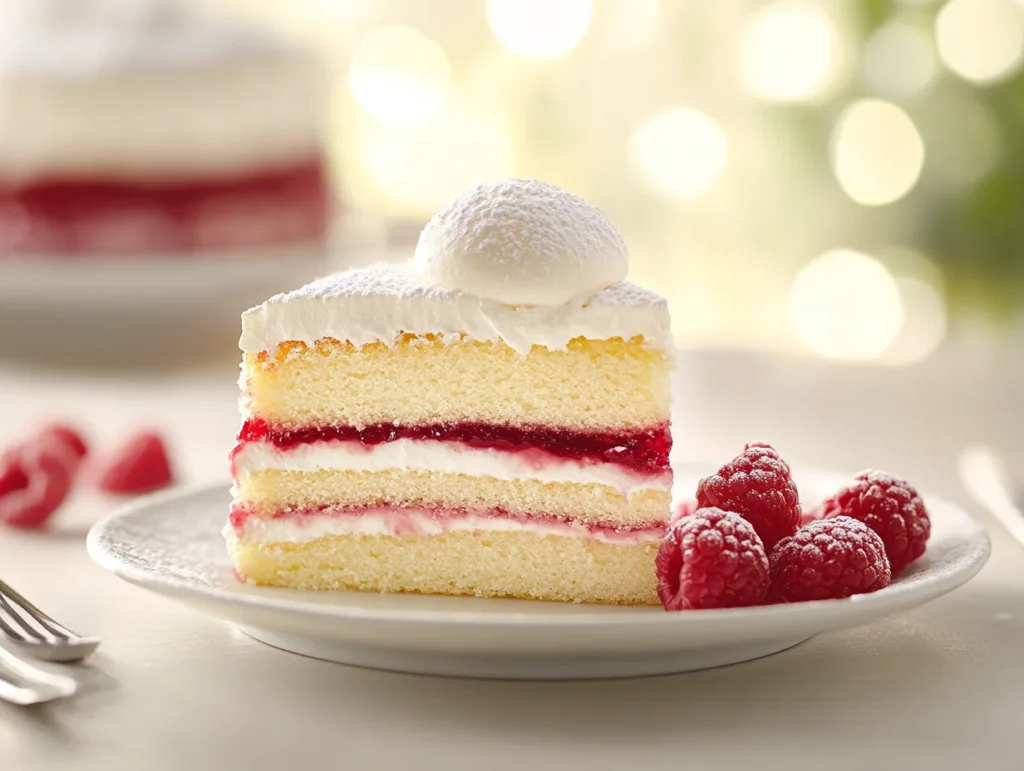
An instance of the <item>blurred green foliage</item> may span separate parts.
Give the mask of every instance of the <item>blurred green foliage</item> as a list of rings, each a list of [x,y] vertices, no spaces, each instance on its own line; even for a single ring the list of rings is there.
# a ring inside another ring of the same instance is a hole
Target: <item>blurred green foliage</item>
[[[947,272],[952,306],[981,306],[1000,316],[1010,314],[1024,302],[1024,79],[1019,74],[1008,81],[982,89],[974,88],[975,98],[983,101],[997,119],[1001,137],[1000,153],[995,169],[965,193],[954,196],[942,195],[940,191],[922,191],[928,198],[920,236],[922,245]]]
[[[936,260],[946,275],[948,299],[954,310],[965,307],[982,308],[994,316],[1005,317],[1017,312],[1024,303],[1024,76],[1018,71],[1007,79],[993,84],[977,85],[966,82],[947,71],[941,76],[949,82],[947,87],[936,89],[924,99],[942,99],[957,91],[966,98],[981,103],[996,120],[999,129],[1000,149],[996,167],[969,189],[952,192],[921,185],[912,194],[922,202],[924,214],[919,220],[916,244]],[[862,30],[865,38],[907,5],[891,0],[858,0]],[[934,17],[942,6],[940,1],[915,9]],[[916,105],[906,105],[913,115]]]

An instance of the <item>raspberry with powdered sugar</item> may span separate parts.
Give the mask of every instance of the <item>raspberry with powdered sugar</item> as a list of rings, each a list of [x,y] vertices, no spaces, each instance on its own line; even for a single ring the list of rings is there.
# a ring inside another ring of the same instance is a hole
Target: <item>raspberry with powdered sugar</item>
[[[659,597],[666,610],[684,610],[837,599],[883,590],[912,562],[924,555],[932,524],[922,499],[909,483],[883,471],[865,471],[826,501],[802,505],[788,465],[769,444],[747,444],[744,452],[698,483],[696,500],[682,500],[674,510],[655,563]],[[770,567],[763,595],[759,591],[758,548]]]
[[[769,563],[760,539],[749,522],[736,514],[713,508],[701,508],[674,523],[662,541],[656,560],[659,599],[667,610],[680,610],[743,607],[758,604],[765,598],[769,587]]]

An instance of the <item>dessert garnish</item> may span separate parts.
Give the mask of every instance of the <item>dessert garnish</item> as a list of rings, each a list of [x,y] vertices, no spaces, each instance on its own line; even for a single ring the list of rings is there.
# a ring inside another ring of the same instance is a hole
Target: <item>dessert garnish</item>
[[[882,538],[894,578],[924,553],[931,529],[931,523],[922,499],[915,489],[903,480],[881,471],[863,471],[855,477],[855,481],[824,502],[823,517],[847,516],[862,521]]]
[[[173,474],[164,443],[160,435],[154,432],[144,432],[133,435],[109,457],[98,478],[98,486],[104,491],[117,494],[137,494],[154,491],[170,485],[173,481]]]
[[[659,599],[667,610],[678,610],[741,607],[759,604],[766,596],[769,586],[769,564],[762,542],[749,522],[737,514],[714,508],[701,508],[685,518],[676,521],[669,529],[661,545],[656,560]]]
[[[659,597],[667,611],[750,606],[760,604],[839,599],[883,589],[924,553],[932,526],[922,498],[908,482],[883,471],[865,471],[824,502],[802,507],[788,465],[769,444],[748,444],[741,454],[698,483],[696,501],[684,501],[676,508],[656,559]],[[756,553],[756,546],[764,546],[771,572],[764,596],[757,597],[755,569],[741,570],[740,555]],[[732,521],[737,517],[747,521],[759,538],[754,545]],[[734,528],[728,533],[721,533],[722,526]]]

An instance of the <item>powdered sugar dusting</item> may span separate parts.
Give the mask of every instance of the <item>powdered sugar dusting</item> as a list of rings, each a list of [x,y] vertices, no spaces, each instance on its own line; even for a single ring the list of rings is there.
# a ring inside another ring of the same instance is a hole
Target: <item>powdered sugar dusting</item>
[[[396,300],[427,300],[447,302],[466,295],[461,292],[426,283],[416,276],[409,263],[380,263],[366,267],[350,270],[323,277],[299,289],[275,295],[261,305],[247,312],[252,313],[269,305],[305,299],[327,300],[362,297],[373,298],[390,298]],[[624,280],[598,292],[584,302],[579,303],[576,307],[583,308],[590,306],[629,308],[646,308],[665,307],[666,301],[654,292]]]
[[[671,344],[669,312],[665,300],[653,292],[627,282],[617,283],[586,298],[558,305],[514,306],[426,283],[417,276],[409,263],[391,264],[384,263],[327,276],[297,290],[279,294],[243,314],[240,347],[249,353],[272,349],[281,342],[295,340],[311,344],[322,338],[344,339],[358,345],[374,342],[392,343],[402,333],[456,335],[479,341],[502,341],[521,353],[527,353],[533,345],[562,350],[575,337],[598,339],[643,337],[648,346],[666,348]]]
[[[421,234],[413,260],[418,273],[431,283],[512,305],[559,304],[582,298],[624,280],[628,270],[628,251],[620,234],[602,212],[579,197],[553,185],[537,180],[514,179],[482,183],[456,198],[432,218]]]

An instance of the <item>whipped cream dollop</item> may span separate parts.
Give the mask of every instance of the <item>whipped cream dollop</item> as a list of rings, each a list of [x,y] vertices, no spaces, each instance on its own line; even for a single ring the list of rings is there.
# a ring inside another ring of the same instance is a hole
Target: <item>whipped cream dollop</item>
[[[628,251],[620,234],[600,210],[570,192],[539,180],[513,179],[482,183],[453,200],[429,221],[421,234],[412,261],[419,276],[430,284],[513,306],[559,305],[590,297],[597,292],[624,280],[628,271]]]

